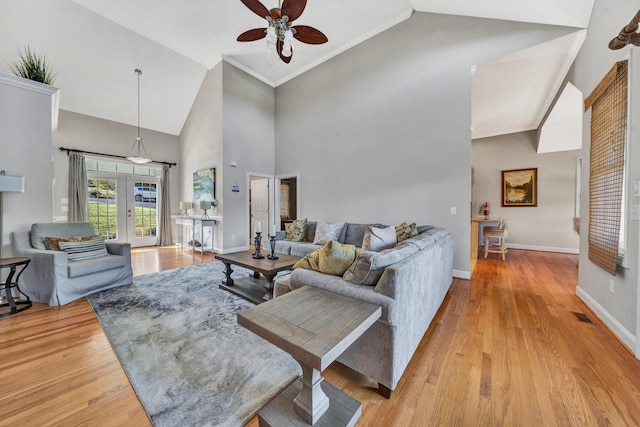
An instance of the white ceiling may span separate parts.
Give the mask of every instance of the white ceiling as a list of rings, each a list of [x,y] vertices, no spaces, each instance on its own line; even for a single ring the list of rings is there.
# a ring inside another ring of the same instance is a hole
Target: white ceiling
[[[410,17],[413,11],[471,16],[586,28],[594,0],[353,0],[310,0],[296,24],[316,27],[328,36],[329,42],[323,45],[297,44],[290,64],[283,64],[276,55],[265,52],[264,41],[238,43],[235,38],[246,29],[264,27],[266,23],[237,0],[2,0],[0,19],[0,64],[12,63],[16,58],[16,51],[28,44],[37,52],[45,52],[58,74],[54,86],[61,88],[60,108],[109,120],[136,125],[137,92],[135,68],[141,68],[141,127],[175,135],[179,134],[207,71],[223,59],[275,87],[361,42]],[[473,81],[473,129],[483,129],[482,135],[498,134],[496,116],[501,123],[526,116],[525,123],[512,126],[514,132],[537,127],[557,92],[585,35],[578,33],[517,54],[486,64],[478,64]],[[505,76],[521,75],[526,71],[527,75],[546,78],[512,89],[496,92]],[[512,105],[513,99],[527,99],[529,107],[510,115],[511,109],[489,112],[501,105]],[[262,0],[267,8],[277,7],[276,0]],[[340,17],[355,17],[346,24]],[[8,69],[1,64],[0,71],[8,73]]]

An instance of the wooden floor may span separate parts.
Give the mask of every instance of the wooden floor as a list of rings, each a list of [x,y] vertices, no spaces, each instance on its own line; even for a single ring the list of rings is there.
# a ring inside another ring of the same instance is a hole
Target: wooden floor
[[[576,255],[510,250],[506,262],[498,261],[497,254],[477,261],[472,281],[456,279],[440,311],[420,345],[391,400],[378,396],[374,381],[336,363],[325,372],[326,380],[364,403],[363,414],[357,426],[601,426],[640,426],[640,362],[608,332],[574,295],[577,278]],[[0,319],[0,425],[31,426],[144,426],[150,424],[88,303],[83,299],[62,307],[50,307],[40,304],[20,314]],[[213,257],[171,247],[134,249],[133,263],[135,275],[212,261]],[[572,312],[583,313],[593,320],[594,324],[578,321]],[[247,425],[254,427],[259,424],[255,417]]]

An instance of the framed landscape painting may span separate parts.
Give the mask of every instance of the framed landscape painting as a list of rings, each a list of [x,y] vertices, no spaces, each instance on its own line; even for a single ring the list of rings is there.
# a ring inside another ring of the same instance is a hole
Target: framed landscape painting
[[[537,168],[532,168],[528,169],[508,170],[502,172],[502,207],[518,207],[537,206]]]

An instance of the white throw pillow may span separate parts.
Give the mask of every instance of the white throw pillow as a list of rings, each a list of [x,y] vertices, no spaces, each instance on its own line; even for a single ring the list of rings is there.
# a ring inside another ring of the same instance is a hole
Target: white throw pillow
[[[390,227],[382,228],[368,227],[363,238],[362,249],[365,251],[374,251],[378,252],[395,246],[397,242],[397,238],[395,226],[388,226]]]
[[[333,240],[337,241],[344,226],[344,223],[334,223],[318,222],[315,233],[314,244],[323,245]]]

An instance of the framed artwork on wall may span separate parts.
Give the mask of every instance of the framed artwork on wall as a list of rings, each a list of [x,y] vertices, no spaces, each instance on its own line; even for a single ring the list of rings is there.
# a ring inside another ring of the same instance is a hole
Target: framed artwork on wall
[[[193,184],[194,200],[196,204],[201,201],[209,201],[213,202],[215,199],[215,168],[210,168],[197,171],[193,173]]]
[[[531,168],[527,169],[509,170],[502,171],[502,207],[533,207],[537,206],[537,168]]]

